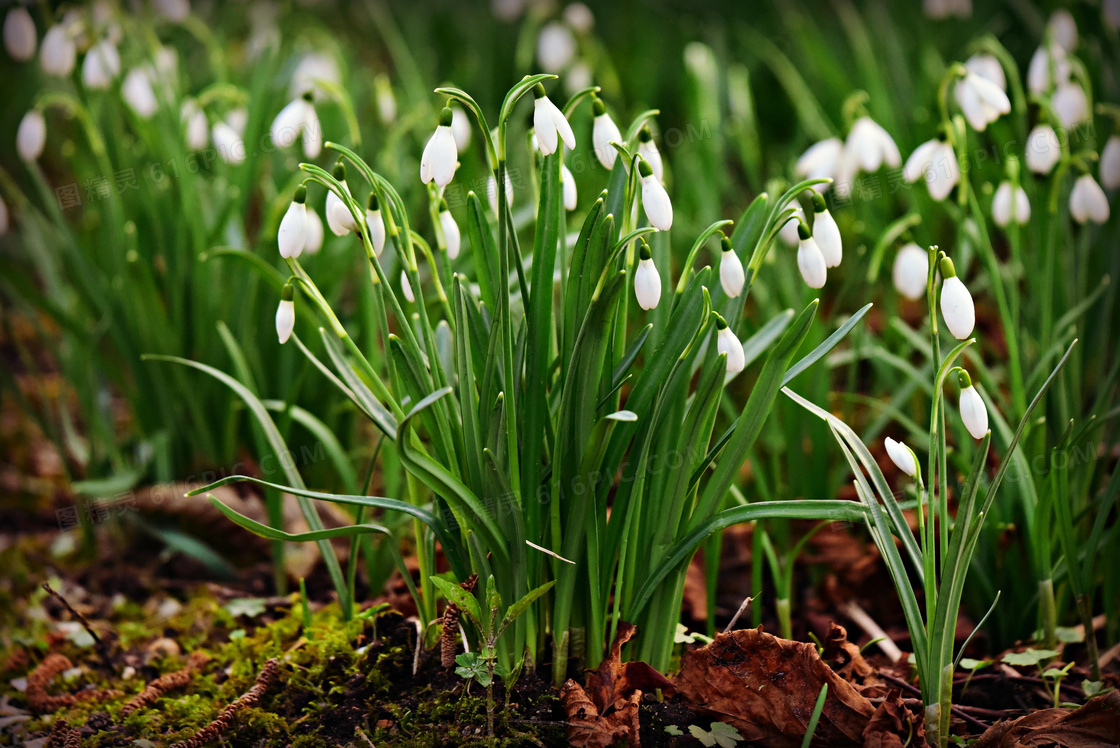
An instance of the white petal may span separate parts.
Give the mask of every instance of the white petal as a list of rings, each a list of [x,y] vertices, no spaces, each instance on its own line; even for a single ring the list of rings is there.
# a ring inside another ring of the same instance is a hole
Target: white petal
[[[1087,97],[1081,86],[1073,82],[1065,82],[1058,85],[1051,101],[1054,110],[1062,126],[1068,129],[1089,119],[1090,115]]]
[[[942,201],[947,197],[960,179],[960,171],[955,152],[951,146],[946,143],[942,143],[927,174],[927,185],[933,200]]]
[[[403,294],[408,302],[413,303],[415,302],[415,296],[406,273],[403,269],[400,275],[400,282]]]
[[[1043,46],[1038,48],[1032,57],[1029,64],[1027,77],[1028,87],[1032,93],[1041,94],[1047,93],[1052,87],[1068,80],[1070,75],[1070,66],[1065,50],[1058,45],[1053,45],[1049,51]],[[1054,69],[1054,75],[1051,77],[1051,65]]]
[[[471,141],[472,131],[469,115],[462,109],[457,107],[453,109],[453,115],[451,127],[457,150],[457,152],[462,152],[467,149]]]
[[[577,187],[574,176],[568,168],[566,164],[561,164],[561,179],[563,191],[563,201],[565,210],[570,211],[574,210],[577,206],[578,197],[577,192]]]
[[[306,231],[307,221],[305,204],[293,202],[289,206],[280,224],[277,237],[280,254],[282,258],[297,258],[303,251],[306,241]]]
[[[1009,181],[1004,181],[999,186],[993,198],[991,211],[994,222],[1001,227],[1005,227],[1011,222],[1012,206],[1012,186]]]
[[[118,51],[113,43],[109,40],[105,39],[91,47],[84,58],[82,68],[82,77],[83,83],[87,88],[95,90],[108,88],[113,79],[119,74],[121,65]]]
[[[901,248],[896,256],[892,270],[892,278],[896,290],[905,297],[911,300],[917,300],[925,295],[927,287],[929,260],[926,252],[914,243],[908,243]]]
[[[969,58],[965,63],[965,67],[971,72],[996,84],[1001,90],[1006,91],[1006,78],[1002,67],[998,59],[991,54],[978,53]]]
[[[1120,186],[1120,135],[1114,135],[1109,138],[1101,152],[1099,164],[1099,175],[1101,185],[1106,189],[1115,189]]]
[[[1031,212],[1029,200],[1025,190],[1020,186],[1016,192],[1015,219],[1020,225],[1024,225],[1029,222]]]
[[[1070,214],[1079,223],[1083,224],[1090,221],[1100,224],[1107,223],[1110,212],[1107,197],[1099,184],[1088,174],[1084,174],[1077,179],[1070,196]]]
[[[1028,136],[1025,157],[1026,162],[1031,171],[1040,174],[1048,174],[1060,159],[1061,155],[1061,147],[1057,134],[1049,125],[1038,125],[1032,129]]]
[[[384,250],[386,238],[386,229],[384,221],[384,216],[380,210],[372,211],[367,209],[366,214],[366,223],[369,230],[371,243],[377,257],[381,257]],[[440,214],[441,220],[443,214]]]
[[[1011,108],[1010,101],[1006,93],[1000,86],[984,77],[973,73],[966,76],[966,80],[985,104],[997,111],[1001,115],[1009,113]]]
[[[188,148],[192,151],[202,150],[206,147],[209,137],[209,126],[204,113],[197,106],[193,99],[184,100],[181,110],[181,116],[186,133],[185,139]]]
[[[833,137],[816,143],[804,152],[797,162],[794,170],[796,174],[807,179],[830,178],[835,177],[836,167],[843,152],[844,145],[841,139]]]
[[[450,211],[445,210],[439,213],[439,217],[446,244],[448,257],[453,260],[457,258],[460,252],[461,244],[461,235],[460,230]]]
[[[323,80],[337,84],[341,84],[341,73],[335,59],[330,55],[319,52],[310,52],[302,57],[292,75],[290,90],[291,98],[297,98],[306,92],[319,92],[318,80]]]
[[[642,192],[642,203],[651,225],[660,230],[666,231],[671,228],[673,220],[673,209],[668,194],[652,172],[649,176],[640,177]]]
[[[154,115],[158,109],[158,101],[152,85],[152,74],[149,68],[138,68],[130,71],[126,76],[122,84],[121,93],[123,98],[139,117],[147,119]]]
[[[318,157],[321,151],[322,145],[322,129],[314,106],[308,102],[306,108],[306,118],[302,133],[303,147],[305,158],[312,160]]]
[[[643,310],[649,310],[655,308],[659,303],[661,292],[661,279],[652,259],[641,259],[635,273],[634,288],[637,301]]]
[[[8,11],[5,17],[3,29],[3,36],[5,48],[12,59],[22,62],[29,60],[34,56],[37,42],[37,31],[33,20],[27,9],[17,6]]]
[[[454,137],[450,126],[442,125],[437,127],[435,132],[429,140],[424,150],[421,162],[421,178],[424,183],[428,183],[434,180],[439,187],[445,187],[453,179],[457,163],[458,156]]]
[[[654,176],[656,177],[658,181],[664,184],[664,169],[662,157],[654,142],[652,140],[644,142],[640,142],[638,148],[638,153],[649,163]]]
[[[813,237],[825,260],[827,267],[836,267],[840,265],[842,260],[842,239],[838,226],[830,212],[827,209],[815,215],[812,229]]]
[[[937,139],[932,139],[924,142],[915,149],[907,160],[903,168],[903,176],[906,181],[913,183],[924,177],[929,164],[931,164],[941,142]]]
[[[324,230],[322,221],[317,212],[312,208],[308,206],[306,210],[305,245],[303,251],[310,255],[318,253],[322,247],[324,238]]]
[[[615,148],[610,145],[611,141],[622,143],[621,133],[609,114],[605,113],[594,118],[592,141],[595,154],[600,163],[608,170],[612,169],[618,154]]]
[[[800,241],[797,258],[799,269],[803,278],[808,286],[815,289],[823,288],[827,279],[827,267],[824,257],[812,236]]]
[[[947,326],[952,335],[959,340],[964,340],[970,338],[975,325],[975,310],[973,300],[970,293],[958,276],[944,279],[941,291],[941,310]]]
[[[1076,23],[1070,11],[1064,8],[1060,8],[1051,15],[1048,24],[1048,29],[1052,35],[1055,42],[1068,52],[1072,52],[1077,45],[1078,33]]]
[[[800,205],[801,204],[793,203],[794,213],[790,218],[779,230],[779,236],[783,242],[791,247],[797,246],[800,240],[798,229],[800,220],[804,220],[805,216],[804,212]]]
[[[561,110],[549,101],[551,116],[557,132],[564,143],[569,150],[574,150],[576,146],[576,142],[574,133],[569,123]]]
[[[46,139],[46,124],[42,113],[36,109],[32,109],[25,114],[18,127],[16,138],[16,151],[25,162],[33,162],[38,160],[44,150]]]
[[[741,260],[733,249],[720,251],[720,279],[723,290],[730,297],[735,298],[740,295],[745,284],[745,272]]]
[[[725,327],[717,332],[717,353],[726,355],[726,371],[730,374],[738,373],[745,368],[745,354],[741,343],[729,327]]]
[[[885,448],[892,461],[902,472],[912,477],[917,474],[918,468],[914,455],[904,443],[896,441],[888,436],[884,441]]]
[[[231,165],[239,164],[245,160],[246,152],[244,143],[238,131],[225,121],[220,121],[213,126],[211,134],[214,145],[224,162]]]
[[[65,77],[70,75],[76,65],[76,45],[66,24],[58,23],[51,27],[44,36],[40,51],[40,64],[45,73],[56,76]]]
[[[332,191],[330,191],[327,198],[326,207],[328,226],[336,236],[343,236],[354,231],[358,231],[359,227],[345,202]],[[344,182],[345,191],[350,195],[349,187]]]
[[[248,122],[248,111],[246,107],[238,107],[228,112],[225,118],[226,123],[237,133],[239,137],[243,136]]]
[[[278,306],[275,323],[279,341],[282,344],[286,343],[293,331],[295,319],[294,301],[290,300],[281,300]]]
[[[274,145],[279,148],[288,148],[295,144],[299,136],[302,127],[306,119],[308,103],[301,97],[293,100],[283,107],[274,119],[270,127],[270,136]]]
[[[559,137],[549,107],[551,103],[546,96],[534,100],[534,130],[540,150],[544,155],[550,155],[557,150]]]
[[[960,391],[959,406],[962,419],[969,433],[977,440],[982,439],[988,430],[988,414],[982,398],[973,386],[967,386]]]

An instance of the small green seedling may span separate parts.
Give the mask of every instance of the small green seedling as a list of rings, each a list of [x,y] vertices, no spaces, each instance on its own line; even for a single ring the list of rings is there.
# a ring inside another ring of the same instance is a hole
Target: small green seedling
[[[710,730],[705,730],[701,727],[694,725],[689,726],[689,731],[705,748],[712,748],[716,746],[720,748],[733,748],[743,739],[737,729],[725,723],[716,721],[710,724]]]
[[[1061,705],[1060,696],[1060,687],[1062,682],[1075,664],[1071,662],[1061,668],[1051,667],[1042,672],[1042,677],[1046,680],[1052,681],[1053,685],[1053,702],[1055,709]]]
[[[455,660],[457,665],[455,673],[467,681],[467,690],[469,694],[469,684],[473,680],[483,687],[490,687],[492,683],[492,678],[488,662],[477,652],[464,652],[456,656]]]
[[[670,724],[664,727],[664,731],[668,734],[674,736],[683,736],[683,733],[678,726]]]
[[[977,660],[969,658],[961,658],[958,666],[970,672],[962,688],[961,695],[966,691],[975,672],[979,670],[994,664],[995,661],[990,659],[982,660]]]

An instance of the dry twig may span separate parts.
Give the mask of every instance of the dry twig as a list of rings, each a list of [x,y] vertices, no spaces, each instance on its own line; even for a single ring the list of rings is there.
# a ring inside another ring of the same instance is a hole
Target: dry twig
[[[216,719],[189,739],[174,744],[171,748],[199,748],[213,741],[223,734],[228,729],[233,718],[239,711],[257,705],[263,696],[275,681],[279,671],[279,661],[274,658],[267,661],[259,674],[255,683],[248,691],[226,707],[222,711]]]

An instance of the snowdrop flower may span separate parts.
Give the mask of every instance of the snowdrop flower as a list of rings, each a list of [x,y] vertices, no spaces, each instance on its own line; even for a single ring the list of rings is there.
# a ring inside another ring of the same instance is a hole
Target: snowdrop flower
[[[33,20],[28,10],[22,6],[17,6],[8,11],[3,26],[3,38],[5,47],[10,57],[16,61],[23,62],[31,59],[35,53],[37,41],[37,31]]]
[[[1060,83],[1068,80],[1071,72],[1070,65],[1064,49],[1058,45],[1042,46],[1038,48],[1032,56],[1028,66],[1027,82],[1030,92],[1037,94],[1045,94],[1052,88]],[[1053,75],[1050,73],[1053,67]]]
[[[902,472],[911,477],[917,476],[918,467],[915,455],[909,447],[904,443],[888,437],[884,441],[885,448],[891,460]]]
[[[955,97],[961,109],[972,128],[977,131],[984,131],[988,125],[998,119],[1001,115],[1008,114],[1011,108],[1010,102],[1004,90],[994,82],[970,70],[955,86]]]
[[[983,53],[978,53],[969,58],[964,65],[968,71],[994,83],[1003,91],[1007,90],[1005,74],[1001,64],[994,55]]]
[[[92,90],[102,90],[108,88],[114,78],[120,73],[121,65],[119,54],[113,42],[108,39],[104,39],[89,49],[83,61],[82,70],[82,81],[84,86]]]
[[[573,132],[567,120],[559,108],[548,98],[542,85],[538,84],[534,88],[534,129],[542,154],[549,155],[556,152],[559,140],[563,140],[568,149],[574,149],[576,144]]]
[[[650,310],[656,308],[659,302],[661,293],[661,279],[657,269],[653,262],[651,253],[648,244],[643,240],[640,245],[638,266],[635,271],[634,284],[635,295],[640,307],[644,310]]]
[[[912,183],[924,178],[931,197],[937,201],[942,201],[948,196],[960,178],[959,164],[953,148],[945,141],[934,138],[918,146],[907,160],[903,169],[904,180]]]
[[[800,238],[797,258],[799,270],[804,280],[809,287],[819,289],[824,286],[827,278],[827,266],[824,256],[805,223],[801,222],[798,226],[798,233]]]
[[[153,72],[150,66],[143,66],[132,70],[126,75],[121,88],[121,94],[126,102],[140,118],[147,119],[154,115],[158,109],[158,101],[153,86]]]
[[[154,9],[158,15],[174,23],[181,23],[186,19],[190,12],[190,5],[189,0],[152,0],[152,4]]]
[[[561,164],[561,180],[563,195],[563,202],[565,210],[570,211],[574,210],[577,206],[577,188],[574,176],[569,169],[566,164]]]
[[[568,69],[563,80],[565,90],[569,95],[573,95],[579,91],[592,86],[593,78],[593,73],[590,66],[584,60],[576,60]]]
[[[297,188],[293,199],[280,223],[277,237],[280,255],[284,258],[298,258],[305,247],[307,234],[306,187],[301,184]]]
[[[745,284],[745,273],[741,260],[726,236],[721,236],[720,277],[722,288],[729,297],[736,298],[741,294]]]
[[[282,296],[276,314],[276,330],[280,344],[285,344],[293,332],[295,320],[294,299],[294,289],[291,283],[286,283],[282,289]]]
[[[1061,158],[1061,148],[1059,139],[1053,128],[1048,125],[1040,124],[1033,128],[1028,136],[1025,157],[1028,168],[1033,172],[1044,175],[1049,173]]]
[[[836,267],[840,265],[842,260],[842,241],[839,229],[834,219],[827,208],[823,198],[819,193],[813,192],[812,203],[814,211],[813,236],[825,260],[827,267]]]
[[[310,206],[306,206],[306,214],[305,241],[304,252],[309,255],[313,255],[319,252],[322,247],[324,238],[324,230],[322,221],[317,212]]]
[[[961,18],[969,18],[972,13],[972,0],[923,0],[923,9],[928,18],[938,20],[953,16]]]
[[[563,18],[576,32],[585,34],[590,32],[594,26],[594,15],[588,6],[581,2],[575,2],[566,6],[563,11]]]
[[[312,94],[307,92],[287,104],[277,115],[270,128],[270,136],[274,144],[281,148],[291,147],[302,132],[304,156],[309,159],[316,159],[322,150],[322,133],[318,117],[314,107]]]
[[[43,115],[38,109],[32,109],[27,112],[21,120],[17,130],[16,141],[17,152],[24,161],[29,163],[37,161],[44,150],[46,139],[46,123]]]
[[[657,180],[664,185],[664,176],[663,163],[661,155],[652,139],[652,134],[648,126],[644,125],[639,132],[638,138],[639,142],[637,153],[642,156],[643,159],[649,163]]]
[[[1078,32],[1075,20],[1069,10],[1062,8],[1052,14],[1047,25],[1047,29],[1054,41],[1066,51],[1071,52],[1076,48],[1078,40]]]
[[[40,65],[46,74],[61,77],[70,76],[76,64],[76,44],[69,24],[64,21],[51,27],[44,36],[40,50]]]
[[[1101,152],[1099,164],[1099,170],[1100,182],[1105,189],[1115,189],[1120,186],[1120,135],[1114,135],[1109,138]]]
[[[666,231],[671,228],[673,220],[673,209],[668,195],[661,183],[655,176],[649,163],[639,157],[638,169],[642,192],[642,203],[651,225],[660,230]]]
[[[967,430],[973,438],[979,440],[983,438],[988,430],[988,416],[986,407],[983,400],[972,384],[969,374],[962,369],[958,379],[961,389],[959,399],[959,408],[962,419]]]
[[[243,136],[248,120],[248,111],[246,107],[237,107],[226,114],[225,121],[239,136]]]
[[[375,99],[379,117],[383,123],[394,123],[397,117],[397,102],[388,77],[383,73],[377,76],[374,81]],[[453,121],[453,132],[455,126]]]
[[[1080,85],[1070,80],[1059,84],[1051,100],[1054,111],[1062,127],[1068,129],[1091,118],[1087,96]]]
[[[926,251],[922,250],[916,243],[909,242],[900,249],[895,259],[892,270],[892,277],[895,288],[904,297],[911,300],[918,300],[926,293],[929,267],[929,261]]]
[[[209,128],[205,114],[193,99],[186,99],[181,106],[181,120],[185,129],[187,147],[194,152],[206,148],[209,135]]]
[[[384,250],[386,239],[386,229],[383,216],[379,206],[379,201],[376,192],[371,192],[367,202],[366,223],[369,231],[370,239],[377,257],[381,257]],[[456,237],[458,233],[456,228]]]
[[[947,326],[952,335],[959,340],[967,340],[971,335],[975,325],[975,309],[972,297],[968,290],[957,276],[953,262],[948,257],[941,258],[940,268],[943,279],[941,291],[941,310]]]
[[[1025,225],[1030,219],[1030,205],[1026,192],[1021,186],[1014,190],[1010,182],[1005,180],[999,186],[994,196],[992,206],[992,216],[996,224],[1002,228],[1007,227],[1013,220],[1020,225]]]
[[[726,373],[735,374],[742,371],[745,367],[745,356],[742,344],[731,330],[723,317],[718,314],[716,318],[717,334],[717,354],[726,354]]]
[[[457,258],[460,252],[461,244],[461,233],[459,228],[450,211],[446,201],[441,199],[440,204],[439,219],[444,238],[449,259],[453,260]]]
[[[472,135],[472,129],[468,114],[463,109],[456,107],[453,111],[451,128],[458,153],[466,150],[470,143]]]
[[[794,213],[779,230],[779,236],[785,244],[791,247],[799,245],[799,234],[798,230],[800,223],[805,219],[805,214],[800,204],[795,202],[791,205],[794,209]]]
[[[898,168],[902,162],[898,148],[887,131],[866,115],[861,117],[853,124],[846,141],[844,154],[852,177],[860,170],[870,173],[877,171],[884,163],[890,168]]]
[[[1074,220],[1081,224],[1091,221],[1102,225],[1107,222],[1110,214],[1110,210],[1107,198],[1101,186],[1088,174],[1084,174],[1077,179],[1071,192],[1069,205],[1070,213]]]
[[[550,21],[541,28],[537,42],[537,59],[543,71],[549,73],[560,73],[569,65],[576,53],[576,41],[568,27],[559,21]]]
[[[456,142],[451,129],[454,114],[450,108],[445,107],[441,110],[437,128],[424,149],[420,166],[421,180],[426,184],[434,180],[439,187],[445,187],[454,177],[458,157]]]
[[[400,283],[403,294],[408,302],[414,303],[416,299],[412,288],[406,273],[402,268],[400,276]]]
[[[598,97],[593,94],[592,98],[594,117],[592,139],[593,149],[598,160],[605,169],[611,170],[618,154],[615,148],[609,144],[613,141],[621,143],[622,137],[618,127],[607,112],[604,102]]]
[[[794,173],[806,179],[833,178],[837,171],[844,152],[844,142],[839,138],[833,137],[816,143],[804,152],[795,165]],[[830,184],[820,184],[813,189],[827,190]]]
[[[334,191],[329,190],[326,202],[326,213],[328,226],[335,235],[340,237],[360,230],[348,206]],[[347,183],[345,166],[339,161],[335,165],[332,173],[334,177],[342,186],[348,197],[352,197]]]
[[[211,130],[211,135],[213,143],[224,163],[231,165],[236,165],[242,163],[247,155],[245,146],[240,133],[235,126],[236,122],[232,123],[227,119],[214,124]]]
[[[497,186],[497,181],[493,174],[488,177],[487,184],[487,195],[488,203],[495,216],[498,216]],[[507,207],[512,208],[513,202],[513,184],[508,170],[505,177],[505,194]]]
[[[10,229],[10,218],[8,208],[2,197],[0,197],[0,236],[7,234]]]
[[[290,98],[297,98],[308,92],[315,94],[321,91],[319,80],[337,84],[341,84],[341,73],[335,59],[327,54],[316,52],[311,52],[302,57],[294,70],[289,88]]]

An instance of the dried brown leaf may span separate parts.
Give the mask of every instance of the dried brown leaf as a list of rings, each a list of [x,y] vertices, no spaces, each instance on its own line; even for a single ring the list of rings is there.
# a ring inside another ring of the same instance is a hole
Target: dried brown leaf
[[[900,690],[891,690],[875,711],[863,733],[864,748],[901,748],[905,746],[924,745],[924,723],[905,707],[902,701]]]
[[[1113,691],[1107,694],[1092,698],[1078,709],[1048,709],[1038,711],[1017,719],[996,724],[987,730],[976,744],[976,748],[1114,748],[1120,744],[1120,692]]]
[[[837,670],[838,674],[847,681],[863,685],[873,685],[867,681],[876,671],[863,657],[858,646],[848,640],[846,628],[830,621],[830,628],[823,643],[824,649],[822,655],[823,659],[836,663],[840,666]]]
[[[607,748],[618,745],[624,745],[640,748],[639,731],[639,708],[641,696],[641,690],[633,691],[628,698],[620,699],[611,711],[602,715],[582,687],[569,678],[561,689],[561,696],[568,722],[567,737],[570,745],[576,748]]]

